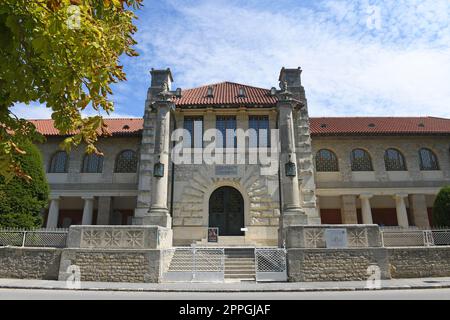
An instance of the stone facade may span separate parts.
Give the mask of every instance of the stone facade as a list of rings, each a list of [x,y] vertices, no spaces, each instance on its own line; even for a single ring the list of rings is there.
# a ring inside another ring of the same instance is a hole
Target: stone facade
[[[0,278],[36,279],[53,280],[57,280],[61,254],[62,250],[53,248],[16,248],[0,247]]]
[[[288,279],[293,282],[300,281],[353,281],[357,280],[366,281],[369,275],[367,269],[371,265],[377,265],[380,269],[382,279],[404,278],[446,277],[450,276],[450,247],[446,247],[420,248],[419,247],[397,248],[364,248],[342,249],[316,249],[304,248],[288,249]]]
[[[351,281],[360,280],[365,281],[368,277],[367,269],[371,265],[377,265],[381,270],[382,279],[390,279],[390,273],[388,268],[387,251],[385,248],[355,248],[353,249],[289,249],[287,258],[288,260],[288,280],[293,282],[308,281]]]
[[[61,265],[59,273],[59,280],[66,280],[70,273],[66,273],[70,265],[77,265],[80,269],[81,281],[119,282],[134,282],[138,283],[147,282],[159,282],[160,250],[133,250],[119,249],[107,250],[67,249],[63,251],[61,259]]]
[[[414,278],[437,277],[448,277],[450,274],[450,246],[445,247],[410,248],[389,248],[388,251],[389,261],[391,265],[391,272],[392,278]]]

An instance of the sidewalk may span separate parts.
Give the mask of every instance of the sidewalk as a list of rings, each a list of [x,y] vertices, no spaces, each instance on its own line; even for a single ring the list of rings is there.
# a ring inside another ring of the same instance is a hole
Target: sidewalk
[[[97,282],[81,282],[81,288],[77,290],[103,291],[130,291],[153,292],[297,292],[320,291],[343,291],[374,290],[366,288],[366,281],[347,281],[345,282],[325,282],[269,283],[256,283],[252,282],[230,283],[119,283]],[[397,279],[389,280],[382,280],[380,289],[385,290],[414,289],[450,288],[450,277],[444,278]],[[39,289],[62,290],[70,290],[65,281],[59,281],[20,279],[0,279],[0,288],[19,289]]]

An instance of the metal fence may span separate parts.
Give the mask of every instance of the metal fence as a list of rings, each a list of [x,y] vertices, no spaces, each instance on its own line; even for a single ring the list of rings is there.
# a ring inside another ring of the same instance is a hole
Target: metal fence
[[[33,247],[49,247],[64,248],[66,245],[68,230],[66,229],[38,229],[34,230],[12,229],[0,229],[0,246]]]
[[[395,247],[418,246],[441,246],[450,245],[450,229],[436,229],[430,230],[408,229],[385,229],[381,232],[382,238],[382,242],[384,247]]]
[[[225,266],[225,261],[224,248],[209,248],[187,247],[180,247],[163,250],[162,252],[161,267],[163,281],[168,282],[224,282]]]
[[[256,280],[259,281],[287,281],[286,254],[286,250],[281,248],[255,248],[255,258]]]

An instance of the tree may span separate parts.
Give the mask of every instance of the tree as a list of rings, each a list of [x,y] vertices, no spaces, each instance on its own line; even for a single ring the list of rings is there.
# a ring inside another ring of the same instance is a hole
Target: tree
[[[30,142],[26,142],[21,145],[25,152],[21,154],[15,155],[15,159],[20,165],[24,173],[32,178],[27,181],[19,177],[15,177],[10,180],[9,183],[5,183],[5,178],[0,176],[0,227],[7,227],[30,228],[40,227],[42,224],[41,210],[47,206],[49,193],[49,188],[43,168],[41,154],[38,148]]]
[[[119,62],[120,55],[137,56],[132,47],[136,42],[131,36],[137,31],[133,23],[134,11],[141,6],[143,0],[2,0],[0,5],[0,175],[8,180],[17,175],[29,179],[16,160],[16,156],[24,152],[23,145],[27,141],[38,141],[44,139],[37,132],[32,124],[13,115],[10,109],[16,103],[40,102],[51,109],[55,127],[64,135],[68,136],[61,146],[68,152],[72,146],[85,142],[87,153],[99,152],[94,145],[100,135],[108,135],[108,130],[100,114],[102,110],[108,114],[113,111],[113,104],[109,96],[113,93],[109,85],[127,79]],[[83,118],[80,113],[88,107],[98,111],[100,115]]]
[[[450,227],[450,186],[446,186],[441,189],[436,198],[434,202],[433,207],[432,217],[434,226],[445,227]]]

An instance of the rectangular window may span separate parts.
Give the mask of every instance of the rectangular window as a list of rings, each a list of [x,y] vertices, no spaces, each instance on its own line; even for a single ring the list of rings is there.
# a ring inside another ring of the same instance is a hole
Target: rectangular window
[[[249,129],[252,129],[256,131],[256,136],[250,136],[250,142],[249,140],[250,147],[270,147],[270,136],[269,117],[266,115],[257,115],[253,116],[249,116]]]
[[[236,117],[234,116],[217,116],[216,119],[216,127],[222,134],[222,141],[218,141],[217,147],[230,147],[235,148],[237,144],[236,139],[237,141],[235,132],[236,128]],[[233,130],[233,132],[228,132],[227,134],[227,130]]]
[[[203,116],[188,116],[184,118],[184,128],[188,131],[190,135],[190,139],[186,139],[184,142],[184,148],[203,148]]]

